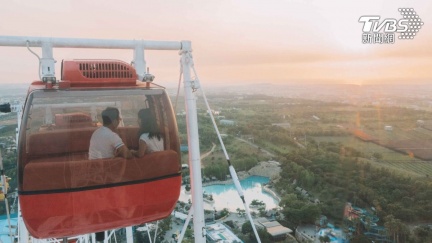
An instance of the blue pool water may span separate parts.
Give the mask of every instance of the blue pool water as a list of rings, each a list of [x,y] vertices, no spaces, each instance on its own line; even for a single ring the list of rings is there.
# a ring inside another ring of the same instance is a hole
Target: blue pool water
[[[330,238],[330,242],[333,243],[343,243],[347,242],[345,239],[345,235],[342,230],[342,229],[339,228],[334,226],[333,224],[328,223],[327,227],[329,228],[321,229],[318,233],[318,237],[321,236],[326,236],[326,235]]]
[[[269,178],[260,176],[251,176],[247,178],[240,181],[241,187],[242,185],[243,190],[249,189],[254,187],[258,185],[256,184],[263,185],[269,182]],[[236,189],[234,184],[229,184],[225,185],[221,184],[219,185],[215,185],[203,187],[203,188],[206,193],[213,194],[220,194],[230,190],[234,190]]]
[[[235,212],[237,208],[244,209],[244,206],[235,188],[234,184],[228,184],[226,185],[215,185],[207,186],[203,187],[204,192],[208,194],[212,194],[214,201],[214,205],[211,206],[217,210],[221,210],[224,208],[228,208],[229,211]],[[278,206],[278,201],[269,194],[261,190],[264,184],[269,182],[269,178],[265,177],[257,176],[251,176],[247,178],[240,181],[240,183],[243,189],[247,205],[255,199],[262,201],[266,204],[266,209],[270,209],[274,208]]]

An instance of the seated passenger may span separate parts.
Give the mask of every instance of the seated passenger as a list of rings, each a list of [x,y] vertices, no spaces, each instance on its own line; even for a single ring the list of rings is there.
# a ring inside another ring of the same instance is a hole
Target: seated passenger
[[[109,107],[102,111],[103,126],[97,129],[92,135],[90,140],[89,153],[89,159],[100,159],[107,158],[122,157],[127,159],[133,157],[133,152],[128,149],[118,134],[113,131],[118,127],[121,120],[118,109],[113,107]]]
[[[141,109],[138,113],[138,122],[140,127],[139,132],[139,147],[138,151],[134,152],[134,155],[138,157],[142,157],[147,154],[158,151],[164,151],[164,144],[163,135],[160,131],[156,119],[151,112],[150,109]]]

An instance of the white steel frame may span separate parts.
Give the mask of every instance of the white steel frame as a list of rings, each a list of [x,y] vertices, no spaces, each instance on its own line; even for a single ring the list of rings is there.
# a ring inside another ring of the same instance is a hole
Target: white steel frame
[[[53,55],[53,48],[82,48],[105,49],[129,49],[134,51],[134,58],[133,63],[140,81],[151,81],[147,72],[144,51],[147,50],[175,50],[180,51],[182,71],[184,83],[185,101],[185,105],[187,112],[187,126],[189,153],[189,160],[191,179],[194,230],[195,238],[195,243],[206,243],[201,174],[201,166],[199,144],[198,128],[196,104],[196,97],[193,91],[197,89],[194,82],[191,77],[191,69],[193,64],[191,41],[158,41],[136,40],[83,39],[77,38],[59,38],[37,37],[13,36],[0,36],[0,46],[31,47],[42,47],[42,58],[40,58],[40,78],[44,81],[55,83],[55,61]],[[19,210],[19,217],[18,221],[19,227],[19,242],[29,242],[29,235],[25,227]],[[57,239],[38,239],[30,238],[30,242],[36,243],[61,242]],[[126,230],[127,239],[127,243],[133,243],[132,229],[129,226]],[[78,242],[89,243],[89,236],[78,236]],[[94,242],[94,234],[91,241]],[[107,238],[104,242],[108,242]]]

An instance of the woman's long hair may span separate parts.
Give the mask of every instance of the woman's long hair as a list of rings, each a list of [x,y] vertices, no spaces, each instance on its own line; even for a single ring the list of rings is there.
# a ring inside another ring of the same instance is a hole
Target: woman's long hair
[[[149,108],[147,108],[139,110],[138,115],[139,120],[140,118],[140,123],[139,136],[140,136],[144,133],[149,133],[149,138],[157,137],[158,141],[159,139],[160,141],[163,136],[163,134],[161,133],[158,125],[156,119]]]

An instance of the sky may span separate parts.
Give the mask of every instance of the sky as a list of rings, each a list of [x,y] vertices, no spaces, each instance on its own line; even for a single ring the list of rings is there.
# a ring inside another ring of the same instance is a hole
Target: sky
[[[0,36],[28,36],[139,40],[167,40],[172,41],[191,40],[195,67],[202,84],[244,84],[263,83],[286,84],[307,83],[378,84],[411,83],[421,84],[432,81],[432,4],[431,0],[364,0],[360,1],[334,0],[325,1],[313,0],[163,0],[156,1],[138,0],[115,1],[111,0],[37,0],[0,0]],[[361,16],[380,16],[380,23],[386,19],[402,19],[399,8],[413,8],[424,24],[413,40],[398,40],[399,33],[395,34],[396,39],[394,44],[362,44],[363,24],[358,21]],[[36,57],[23,47],[0,47],[0,83],[28,83],[38,79],[38,62]],[[164,86],[176,85],[179,78],[179,56],[177,51],[146,51],[146,61],[151,73],[156,76],[155,82]],[[57,61],[56,75],[59,79],[60,60],[78,58],[112,58],[130,62],[133,57],[132,51],[123,50],[54,49],[54,57]],[[33,48],[34,52],[41,53],[41,48]]]

